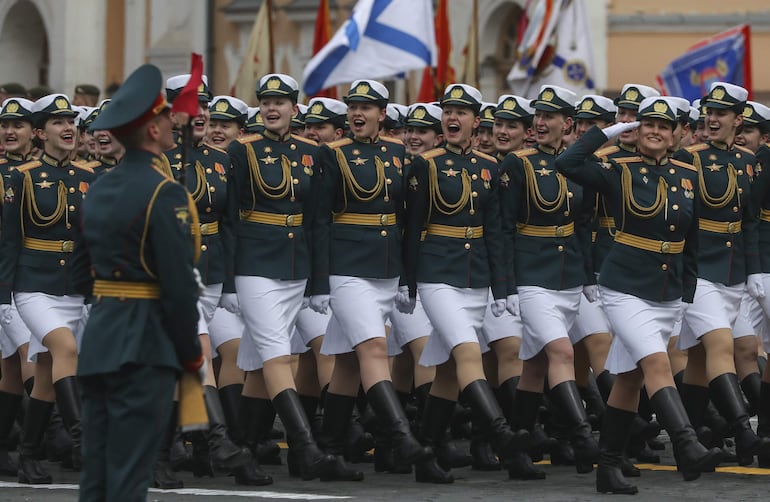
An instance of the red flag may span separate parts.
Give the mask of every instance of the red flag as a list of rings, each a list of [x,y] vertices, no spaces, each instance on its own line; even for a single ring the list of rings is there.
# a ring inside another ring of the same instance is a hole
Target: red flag
[[[332,36],[329,8],[328,0],[320,0],[318,9],[316,19],[313,43],[313,55],[317,54],[329,41]],[[336,86],[321,91],[314,96],[320,97],[337,98]]]
[[[417,99],[417,102],[421,102],[428,103],[436,100],[436,88],[434,80],[433,68],[427,66],[423,71],[421,83]]]
[[[450,84],[455,82],[455,73],[450,64],[450,59],[452,46],[451,42],[450,29],[447,0],[439,0],[438,3],[435,18],[436,41],[438,53],[436,72],[437,96],[442,95],[445,88]]]
[[[202,55],[195,53],[191,53],[191,62],[190,79],[182,90],[174,100],[172,104],[172,111],[175,112],[187,113],[191,117],[198,115],[198,89],[202,84],[203,66]]]

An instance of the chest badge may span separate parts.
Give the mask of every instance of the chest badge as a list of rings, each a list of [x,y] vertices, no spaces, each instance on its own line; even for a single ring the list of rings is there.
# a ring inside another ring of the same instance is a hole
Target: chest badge
[[[352,161],[354,165],[360,166],[365,165],[368,160],[369,159],[358,157],[357,157]]]
[[[705,167],[707,168],[712,172],[716,172],[720,171],[723,166],[723,165],[716,164],[714,161],[713,163]]]
[[[483,184],[485,189],[489,189],[490,187],[490,182],[492,178],[491,175],[490,171],[487,169],[482,169],[480,174],[483,181]]]
[[[275,158],[268,154],[267,156],[261,159],[260,160],[265,164],[272,165],[273,163],[274,165],[277,160],[277,158]]]
[[[47,180],[43,180],[43,181],[35,183],[38,187],[42,189],[46,189],[50,188],[53,184],[53,183]]]
[[[456,176],[459,172],[460,171],[455,171],[454,169],[450,167],[450,168],[446,170],[442,170],[442,174],[443,173],[448,177],[456,177]]]
[[[682,177],[681,181],[681,185],[685,192],[684,194],[686,198],[690,199],[694,199],[693,186],[691,180]]]
[[[543,167],[534,171],[539,174],[541,177],[548,176],[553,172],[553,170]]]

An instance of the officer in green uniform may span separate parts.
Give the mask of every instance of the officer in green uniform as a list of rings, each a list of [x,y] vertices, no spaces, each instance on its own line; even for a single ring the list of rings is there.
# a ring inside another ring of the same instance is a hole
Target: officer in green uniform
[[[347,106],[341,101],[335,99],[323,97],[315,97],[310,100],[305,118],[305,123],[306,137],[320,144],[327,143],[341,139],[344,134],[345,127],[345,123],[347,116]]]
[[[244,127],[246,133],[261,133],[264,129],[264,124],[258,107],[248,107],[247,119]]]
[[[544,85],[533,105],[535,116],[533,124],[536,134],[537,147],[518,151],[505,157],[500,178],[503,227],[506,237],[508,268],[508,292],[511,311],[518,311],[519,296],[524,330],[519,356],[524,362],[517,394],[517,427],[532,430],[543,390],[544,380],[547,372],[551,398],[568,424],[571,442],[575,451],[575,466],[579,473],[591,472],[598,451],[575,380],[572,347],[568,335],[577,315],[584,285],[595,283],[585,244],[590,242],[591,197],[585,197],[583,188],[556,172],[554,162],[563,149],[564,135],[572,128],[575,94],[566,89],[555,86]],[[544,478],[544,473],[522,464],[509,472],[512,477],[531,479]]]
[[[96,176],[103,174],[116,165],[125,153],[125,149],[109,130],[92,130],[87,132],[96,145],[96,157],[85,164],[94,169]],[[109,104],[110,100],[106,99],[100,103],[96,110],[96,116],[103,112]]]
[[[158,447],[170,414],[175,382],[181,371],[197,372],[203,380],[206,367],[197,333],[198,312],[196,306],[198,291],[193,265],[200,251],[197,211],[188,193],[161,171],[163,151],[173,146],[173,127],[165,97],[160,91],[162,83],[160,71],[154,65],[143,65],[124,82],[109,106],[92,124],[95,129],[110,130],[128,151],[120,163],[95,184],[84,205],[76,236],[78,270],[93,278],[92,285],[80,275],[82,292],[91,292],[92,303],[91,314],[84,333],[78,372],[83,388],[83,469],[80,482],[80,501],[115,500],[135,501],[145,500]]]
[[[496,108],[496,103],[486,102],[482,102],[480,113],[480,121],[474,137],[474,147],[483,153],[494,156],[496,153],[493,130],[494,120],[494,115]]]
[[[268,396],[286,429],[290,445],[290,473],[297,467],[302,479],[327,478],[335,459],[319,450],[312,435],[308,418],[299,398],[290,364],[291,349],[290,336],[303,301],[311,271],[310,250],[314,204],[313,192],[316,176],[315,155],[317,148],[315,142],[290,133],[291,118],[296,110],[298,83],[288,75],[268,74],[259,79],[257,91],[265,126],[263,133],[249,135],[231,143],[228,149],[234,167],[228,182],[227,217],[235,239],[234,252],[231,256],[236,298],[226,293],[222,304],[230,311],[240,311],[247,326],[239,346],[238,366],[247,373],[243,391],[244,424],[259,419],[262,373]]]
[[[638,488],[627,483],[623,475],[621,463],[630,427],[636,415],[640,388],[647,386],[656,415],[671,437],[678,464],[686,480],[697,479],[701,472],[713,468],[723,458],[719,448],[708,450],[700,444],[675,387],[666,353],[668,341],[677,318],[681,316],[683,302],[691,303],[696,292],[699,196],[697,171],[692,165],[669,158],[667,150],[677,126],[677,104],[671,97],[649,97],[640,103],[638,115],[640,123],[616,124],[603,130],[594,127],[556,160],[556,169],[571,179],[599,191],[604,195],[617,222],[615,242],[603,264],[599,278],[602,306],[610,322],[614,336],[606,367],[617,375],[609,398],[600,440],[601,448],[596,488],[600,492],[634,494]],[[638,154],[597,163],[590,158],[598,146],[638,124]]]
[[[292,116],[291,127],[290,126],[291,133],[300,136],[304,136],[306,123],[305,122],[305,118],[307,111],[307,106],[303,104],[297,103],[297,113]]]
[[[506,155],[524,147],[527,136],[527,131],[531,129],[534,112],[530,105],[530,100],[514,95],[501,95],[494,110],[493,133],[496,153],[495,155],[499,162],[502,162]]]
[[[698,286],[693,304],[686,309],[678,348],[688,351],[688,360],[681,389],[682,398],[694,426],[698,428],[708,402],[710,389],[713,402],[727,421],[730,433],[735,434],[737,458],[742,465],[750,465],[757,453],[770,453],[770,441],[756,437],[750,426],[737,375],[732,350],[734,345],[732,328],[739,313],[744,289],[754,298],[764,296],[758,245],[757,220],[750,195],[753,170],[757,162],[751,149],[733,145],[736,128],[742,123],[748,92],[744,88],[725,82],[713,82],[709,94],[701,100],[707,111],[706,124],[709,129],[709,141],[680,150],[674,157],[698,168],[701,208],[699,221]]]
[[[75,469],[80,465],[80,397],[76,376],[78,336],[84,316],[83,297],[77,294],[73,286],[79,272],[72,267],[73,233],[72,225],[79,216],[82,201],[94,177],[92,168],[70,161],[70,155],[76,146],[74,118],[76,114],[65,95],[53,94],[39,99],[32,107],[36,136],[43,144],[43,152],[39,160],[33,160],[17,166],[6,182],[0,250],[0,303],[11,304],[11,294],[21,316],[31,333],[29,358],[36,361],[35,380],[30,399],[30,410],[25,421],[25,438],[20,447],[19,481],[29,483],[51,483],[51,478],[37,462],[34,453],[48,422],[55,399],[73,441],[72,459]]]

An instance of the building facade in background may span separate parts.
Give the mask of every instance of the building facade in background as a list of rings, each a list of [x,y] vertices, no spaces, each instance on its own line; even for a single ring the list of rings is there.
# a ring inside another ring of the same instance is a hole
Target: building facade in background
[[[120,81],[142,62],[158,64],[165,76],[187,72],[191,50],[203,54],[210,85],[215,94],[227,94],[233,84],[261,0],[0,0],[0,83],[16,81],[28,87],[46,85],[56,91],[71,94],[76,84],[91,83],[103,88]],[[612,96],[628,81],[656,86],[655,77],[669,62],[699,40],[744,22],[751,25],[754,98],[770,101],[770,66],[761,63],[764,55],[770,51],[770,4],[765,0],[743,0],[739,2],[719,2],[652,0],[591,0],[587,2],[592,35],[597,87]],[[519,23],[526,0],[478,0],[478,36],[479,86],[487,101],[508,90],[507,75],[515,61]],[[300,76],[311,55],[318,0],[273,0],[273,35],[275,71]],[[449,8],[452,42],[452,67],[461,75],[472,13],[472,0],[449,0]],[[405,80],[390,83],[397,100],[404,102],[416,97],[421,72],[414,72]],[[356,0],[330,0],[332,29],[336,29],[348,16]]]

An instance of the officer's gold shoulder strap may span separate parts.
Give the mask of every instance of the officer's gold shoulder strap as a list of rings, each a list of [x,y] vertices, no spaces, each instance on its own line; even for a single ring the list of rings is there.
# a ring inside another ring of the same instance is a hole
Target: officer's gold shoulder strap
[[[292,139],[314,146],[318,146],[318,144],[316,141],[300,136],[296,134],[291,134]]]
[[[15,167],[16,170],[23,173],[38,167],[42,166],[42,162],[38,160],[33,160]]]
[[[93,161],[72,161],[71,164],[75,167],[79,169],[83,170],[87,172],[94,173],[94,169],[102,165],[101,161],[95,160]]]
[[[446,153],[446,149],[442,147],[439,147],[420,154],[420,156],[426,160],[429,160],[444,154]]]
[[[684,148],[686,151],[692,154],[703,150],[709,148],[709,145],[705,143],[700,143],[696,144],[690,145]]]
[[[242,144],[244,144],[259,140],[260,140],[264,137],[260,134],[256,133],[254,134],[248,135],[237,139]]]
[[[594,153],[595,157],[604,158],[612,154],[617,153],[621,148],[616,145],[612,145],[604,148],[599,149]]]
[[[399,144],[397,145],[402,145],[404,144],[402,140],[388,136],[380,136],[380,140],[388,143]]]
[[[674,159],[670,159],[670,161],[673,165],[683,168],[696,172],[699,170],[693,165],[679,160]]]
[[[347,145],[352,143],[354,141],[350,138],[342,138],[340,139],[326,144],[329,148],[333,149]]]
[[[483,158],[483,159],[497,163],[497,159],[496,158],[478,150],[474,149],[473,148],[473,153],[479,157]]]
[[[512,152],[516,157],[523,158],[532,155],[538,152],[538,149],[534,148],[525,148],[527,149],[523,149]]]

